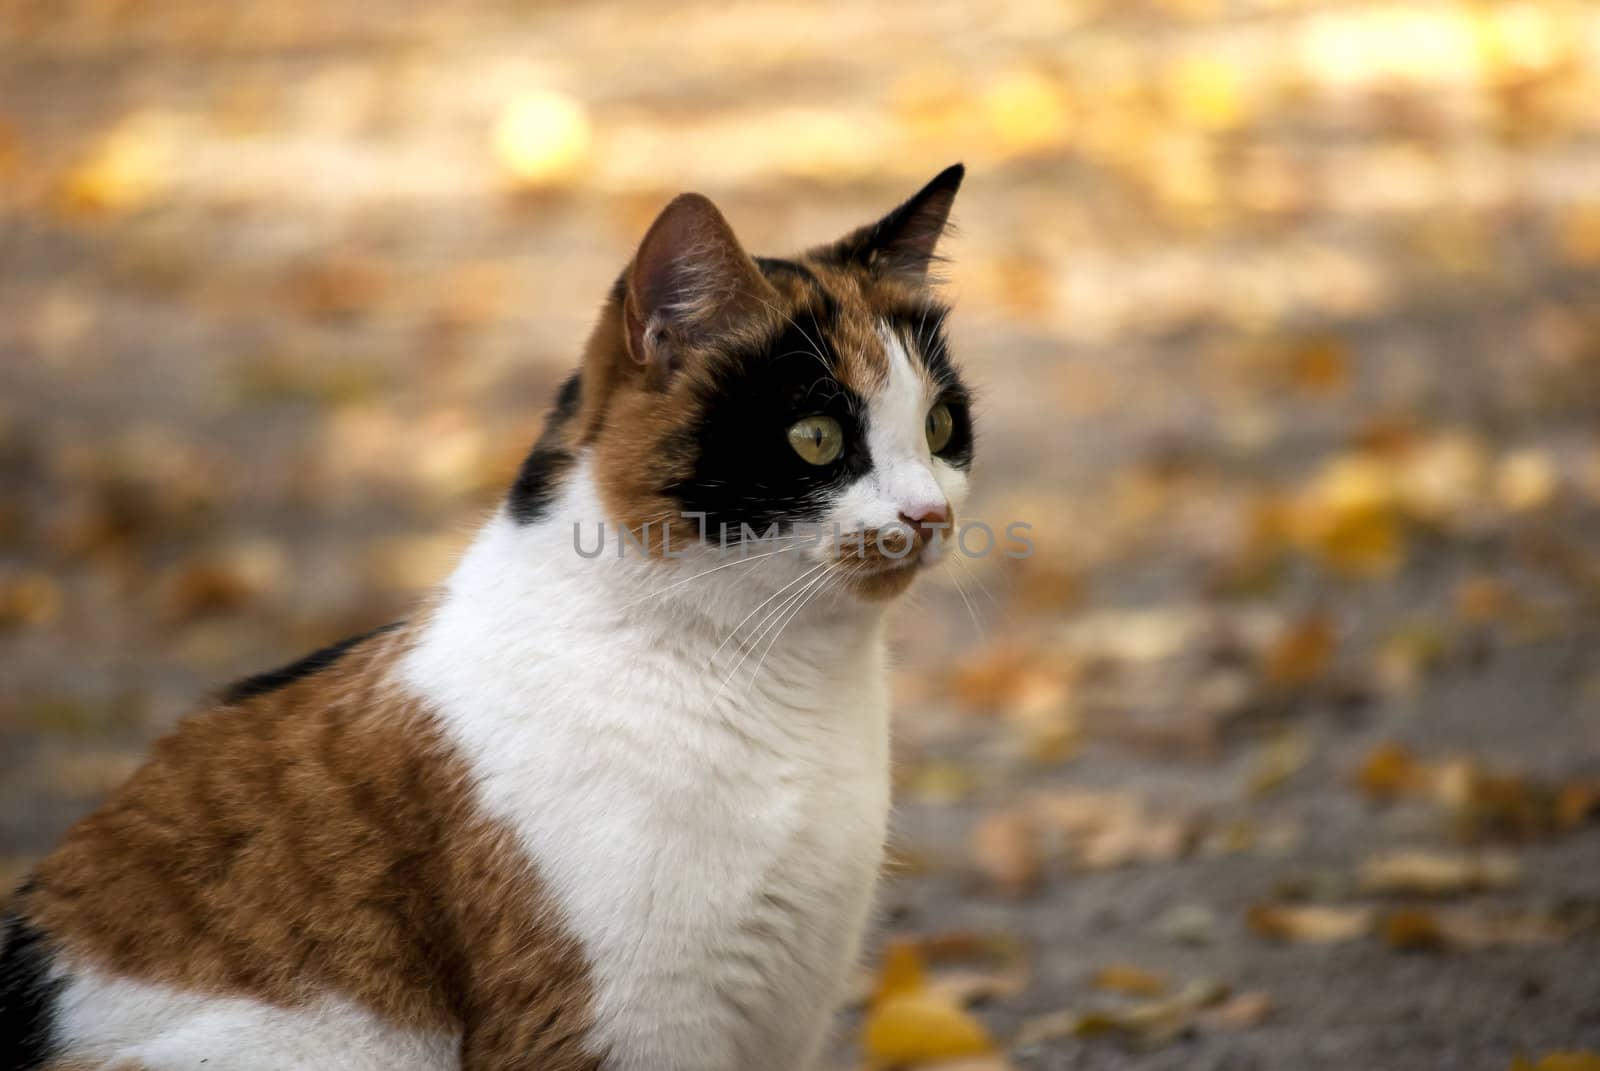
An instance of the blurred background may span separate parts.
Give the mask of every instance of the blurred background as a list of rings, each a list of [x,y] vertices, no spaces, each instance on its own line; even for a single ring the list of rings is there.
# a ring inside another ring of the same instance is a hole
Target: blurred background
[[[924,583],[916,627],[898,632],[897,832],[880,933],[828,1066],[903,1066],[962,1056],[968,1068],[1592,1068],[1600,1040],[1600,9],[1591,3],[1169,0],[813,5],[274,0],[4,0],[0,23],[0,884],[9,885],[205,690],[407,612],[500,497],[616,273],[663,202],[691,187],[714,197],[753,251],[789,252],[873,219],[955,159],[970,166],[951,245],[952,341],[981,395],[976,517],[1034,525],[1035,557],[970,561]]]

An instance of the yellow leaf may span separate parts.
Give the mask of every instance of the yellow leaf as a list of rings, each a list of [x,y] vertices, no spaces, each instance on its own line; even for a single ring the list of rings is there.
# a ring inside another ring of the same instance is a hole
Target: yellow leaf
[[[1555,1053],[1544,1056],[1533,1067],[1533,1071],[1600,1071],[1600,1054],[1585,1051],[1578,1052]]]
[[[492,135],[492,146],[495,158],[516,184],[532,188],[558,185],[573,177],[588,159],[592,140],[591,124],[587,112],[580,102],[564,94],[548,90],[534,90],[515,97],[502,110],[495,123]]]
[[[875,1004],[894,997],[920,992],[926,988],[926,969],[922,954],[916,943],[908,940],[897,940],[889,943],[885,949],[876,989],[873,998]]]
[[[165,192],[170,183],[177,152],[176,120],[168,114],[157,112],[140,112],[125,118],[104,135],[88,154],[66,177],[61,191],[68,211],[86,215],[129,211],[141,207]]]
[[[982,1024],[953,1001],[936,993],[901,993],[875,1004],[867,1018],[864,1029],[864,1048],[869,1058],[880,1066],[911,1064],[986,1053],[994,1050],[995,1044]]]
[[[989,119],[988,128],[998,140],[1003,152],[1021,154],[1057,146],[1065,140],[1070,126],[1070,115],[1060,86],[1048,76],[1036,71],[1019,70],[1005,74],[984,91],[982,99],[984,110]]]
[[[1180,121],[1211,131],[1225,131],[1239,126],[1246,117],[1246,103],[1236,68],[1230,64],[1213,58],[1193,57],[1182,61],[1172,68],[1167,90],[1170,102]]]
[[[1393,572],[1403,561],[1405,549],[1404,518],[1400,510],[1400,490],[1391,465],[1375,457],[1348,456],[1335,459],[1319,474],[1297,503],[1295,525],[1298,542],[1336,572],[1354,576],[1380,576]]]

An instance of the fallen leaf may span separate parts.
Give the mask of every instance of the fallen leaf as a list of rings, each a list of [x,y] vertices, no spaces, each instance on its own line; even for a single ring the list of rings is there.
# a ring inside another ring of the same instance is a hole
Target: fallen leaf
[[[166,112],[144,111],[127,116],[106,132],[65,178],[60,192],[66,209],[76,215],[88,216],[126,212],[142,207],[168,191],[178,154],[177,120]]]
[[[1216,1006],[1228,996],[1228,988],[1220,983],[1202,980],[1190,983],[1172,997],[1115,1008],[1059,1012],[1025,1021],[1015,1042],[1020,1047],[1062,1037],[1092,1038],[1112,1035],[1128,1035],[1148,1044],[1161,1044],[1178,1036],[1195,1023],[1200,1011]]]
[[[893,1066],[922,1063],[989,1052],[997,1046],[979,1021],[946,996],[927,992],[898,994],[873,1005],[864,1024],[863,1045],[867,1056],[880,1066]]]
[[[1267,652],[1263,664],[1263,675],[1270,685],[1280,688],[1298,688],[1314,682],[1326,674],[1336,649],[1337,640],[1332,623],[1326,614],[1314,613],[1299,620],[1281,633]]]
[[[1264,796],[1278,789],[1306,765],[1313,753],[1309,737],[1301,732],[1282,732],[1258,750],[1252,759],[1247,781],[1247,793],[1254,797]]]
[[[1435,950],[1449,948],[1495,948],[1536,946],[1560,942],[1570,934],[1571,926],[1543,913],[1504,911],[1474,906],[1449,910],[1403,909],[1389,913],[1381,922],[1380,932],[1387,945],[1402,950]]]
[[[1100,990],[1141,997],[1158,997],[1164,995],[1169,987],[1165,976],[1159,973],[1125,965],[1109,965],[1096,970],[1091,985]]]
[[[1520,1057],[1512,1062],[1511,1071],[1600,1071],[1600,1055],[1592,1052],[1566,1052],[1548,1054],[1534,1063]]]
[[[1389,913],[1382,921],[1380,931],[1384,942],[1393,948],[1401,950],[1429,950],[1443,947],[1448,941],[1433,914],[1421,909],[1406,909]]]
[[[1038,825],[1034,816],[1024,809],[1008,809],[986,815],[975,828],[972,843],[972,852],[975,862],[990,886],[1005,895],[1015,897],[1024,895],[1037,887],[1041,872],[1041,856]]]
[[[1573,830],[1600,814],[1600,781],[1578,781],[1561,786],[1557,793],[1554,805],[1554,815],[1557,827],[1564,831]]]
[[[875,991],[871,1000],[876,1003],[898,996],[920,991],[927,987],[926,969],[921,951],[915,942],[907,939],[899,939],[886,945]]]
[[[53,623],[59,616],[63,600],[59,585],[52,577],[43,572],[31,572],[13,576],[0,576],[0,629],[44,626]]]
[[[1445,896],[1513,887],[1521,878],[1521,867],[1515,858],[1501,853],[1465,854],[1448,854],[1419,850],[1403,850],[1376,856],[1363,863],[1358,874],[1362,890],[1373,893]]]
[[[1425,779],[1427,771],[1408,748],[1395,742],[1386,742],[1373,748],[1366,756],[1356,774],[1356,783],[1362,793],[1371,799],[1390,799],[1415,792]]]
[[[1155,923],[1155,931],[1166,939],[1182,944],[1193,945],[1206,944],[1214,940],[1219,920],[1215,911],[1205,905],[1193,904],[1180,904],[1173,907],[1163,914]]]
[[[1247,910],[1246,921],[1251,930],[1259,935],[1276,941],[1321,944],[1345,942],[1364,936],[1372,930],[1375,912],[1369,907],[1336,907],[1316,905],[1256,905]]]
[[[1346,389],[1351,378],[1349,353],[1342,340],[1330,335],[1301,340],[1289,351],[1287,371],[1290,383],[1294,388],[1307,395],[1325,397],[1338,394]]]
[[[1013,996],[1025,990],[1029,975],[1027,957],[1020,943],[1009,935],[971,931],[955,931],[894,939],[886,944],[876,979],[861,991],[872,1005],[906,994],[931,994],[964,1007],[995,998]]]
[[[1554,497],[1558,486],[1558,476],[1552,459],[1542,451],[1530,448],[1515,451],[1502,460],[1495,473],[1495,489],[1497,498],[1505,508],[1514,512],[1527,512],[1542,507]]]
[[[1239,1030],[1252,1028],[1264,1021],[1271,1012],[1272,1001],[1266,992],[1252,991],[1231,997],[1216,1007],[1206,1010],[1200,1021],[1202,1025],[1210,1028],[1226,1030]]]

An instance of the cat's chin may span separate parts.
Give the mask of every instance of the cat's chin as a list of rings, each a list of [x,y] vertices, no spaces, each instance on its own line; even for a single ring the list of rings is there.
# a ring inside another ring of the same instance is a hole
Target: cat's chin
[[[843,586],[857,597],[869,602],[884,602],[903,594],[921,570],[916,558],[912,557],[903,561],[891,562],[879,566],[851,571]]]

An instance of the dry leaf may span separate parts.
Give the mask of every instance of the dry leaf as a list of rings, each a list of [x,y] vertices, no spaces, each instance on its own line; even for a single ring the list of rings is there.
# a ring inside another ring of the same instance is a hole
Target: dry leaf
[[[1015,1042],[1020,1047],[1062,1037],[1091,1038],[1112,1035],[1127,1035],[1149,1044],[1157,1044],[1172,1040],[1194,1024],[1202,1011],[1216,1006],[1228,996],[1227,986],[1204,980],[1190,983],[1172,997],[1118,1008],[1059,1012],[1025,1021]]]
[[[1263,666],[1263,674],[1268,683],[1279,688],[1303,687],[1323,677],[1329,669],[1338,642],[1331,621],[1326,614],[1315,613],[1302,618],[1282,633],[1267,652]]]
[[[1548,1054],[1534,1063],[1522,1058],[1514,1060],[1510,1071],[1600,1071],[1600,1054],[1585,1052],[1569,1052]]]
[[[1264,1021],[1271,1012],[1272,1002],[1267,993],[1260,991],[1252,991],[1231,997],[1221,1004],[1206,1011],[1201,1018],[1201,1025],[1215,1029],[1238,1030],[1253,1028]]]
[[[1309,395],[1323,397],[1340,393],[1347,388],[1351,376],[1349,352],[1342,340],[1330,335],[1300,341],[1288,354],[1288,374],[1291,385],[1301,392]]]
[[[1029,972],[1027,957],[1019,941],[1006,935],[964,931],[956,931],[913,937],[896,938],[886,945],[876,980],[862,990],[874,1004],[909,993],[934,994],[964,1007],[999,997],[1015,996],[1026,988]]]
[[[1109,965],[1096,970],[1091,983],[1096,989],[1139,997],[1159,997],[1166,993],[1169,983],[1163,974],[1125,965]]]
[[[1311,757],[1312,749],[1309,737],[1302,732],[1285,732],[1279,734],[1260,749],[1253,758],[1247,781],[1248,794],[1255,797],[1267,795],[1280,787],[1305,766]]]
[[[93,215],[125,212],[140,208],[167,191],[179,152],[176,118],[164,112],[148,111],[130,115],[111,128],[64,180],[61,192],[66,209],[78,215]]]
[[[989,1052],[997,1046],[978,1020],[944,995],[924,991],[897,995],[873,1005],[866,1018],[863,1035],[863,1046],[868,1057],[881,1067],[922,1063]]]
[[[1389,913],[1382,922],[1381,932],[1385,942],[1398,950],[1430,950],[1448,948],[1482,948],[1519,947],[1557,943],[1569,935],[1571,927],[1550,916],[1538,913],[1506,912],[1480,907],[1465,907],[1451,910],[1404,909]]]
[[[1515,512],[1529,511],[1542,507],[1552,499],[1557,491],[1558,476],[1553,462],[1547,453],[1532,449],[1523,449],[1512,453],[1502,460],[1495,474],[1495,489],[1497,497],[1504,507]]]
[[[1475,855],[1446,854],[1419,850],[1404,850],[1379,855],[1362,864],[1359,874],[1361,887],[1368,892],[1444,896],[1512,887],[1521,879],[1521,867],[1514,857],[1498,853],[1487,853]]]
[[[899,939],[890,942],[885,948],[877,982],[872,998],[873,1004],[898,996],[918,992],[927,987],[927,973],[922,953],[916,942],[908,939]]]
[[[1361,937],[1370,932],[1374,919],[1374,911],[1367,907],[1335,907],[1315,905],[1256,905],[1247,910],[1246,921],[1250,928],[1259,935],[1277,941],[1318,944],[1343,942]]]
[[[42,572],[30,572],[15,576],[0,576],[0,629],[25,626],[36,627],[52,624],[59,616],[63,600],[59,585],[51,576]]]
[[[1041,856],[1037,820],[1027,810],[1013,809],[992,813],[984,817],[974,830],[972,845],[973,858],[990,886],[1008,896],[1021,896],[1033,890],[1039,882],[1041,870]]]
[[[1409,749],[1395,742],[1386,742],[1375,747],[1366,756],[1356,774],[1357,786],[1363,794],[1372,799],[1389,799],[1413,793],[1426,781],[1426,770]]]
[[[1199,904],[1180,904],[1171,908],[1160,917],[1155,924],[1155,929],[1162,937],[1180,944],[1195,945],[1207,944],[1214,939],[1219,921],[1215,912],[1209,907]]]
[[[1391,947],[1402,950],[1429,950],[1443,947],[1448,940],[1432,913],[1418,909],[1406,909],[1390,913],[1383,920],[1381,926],[1382,939]]]

